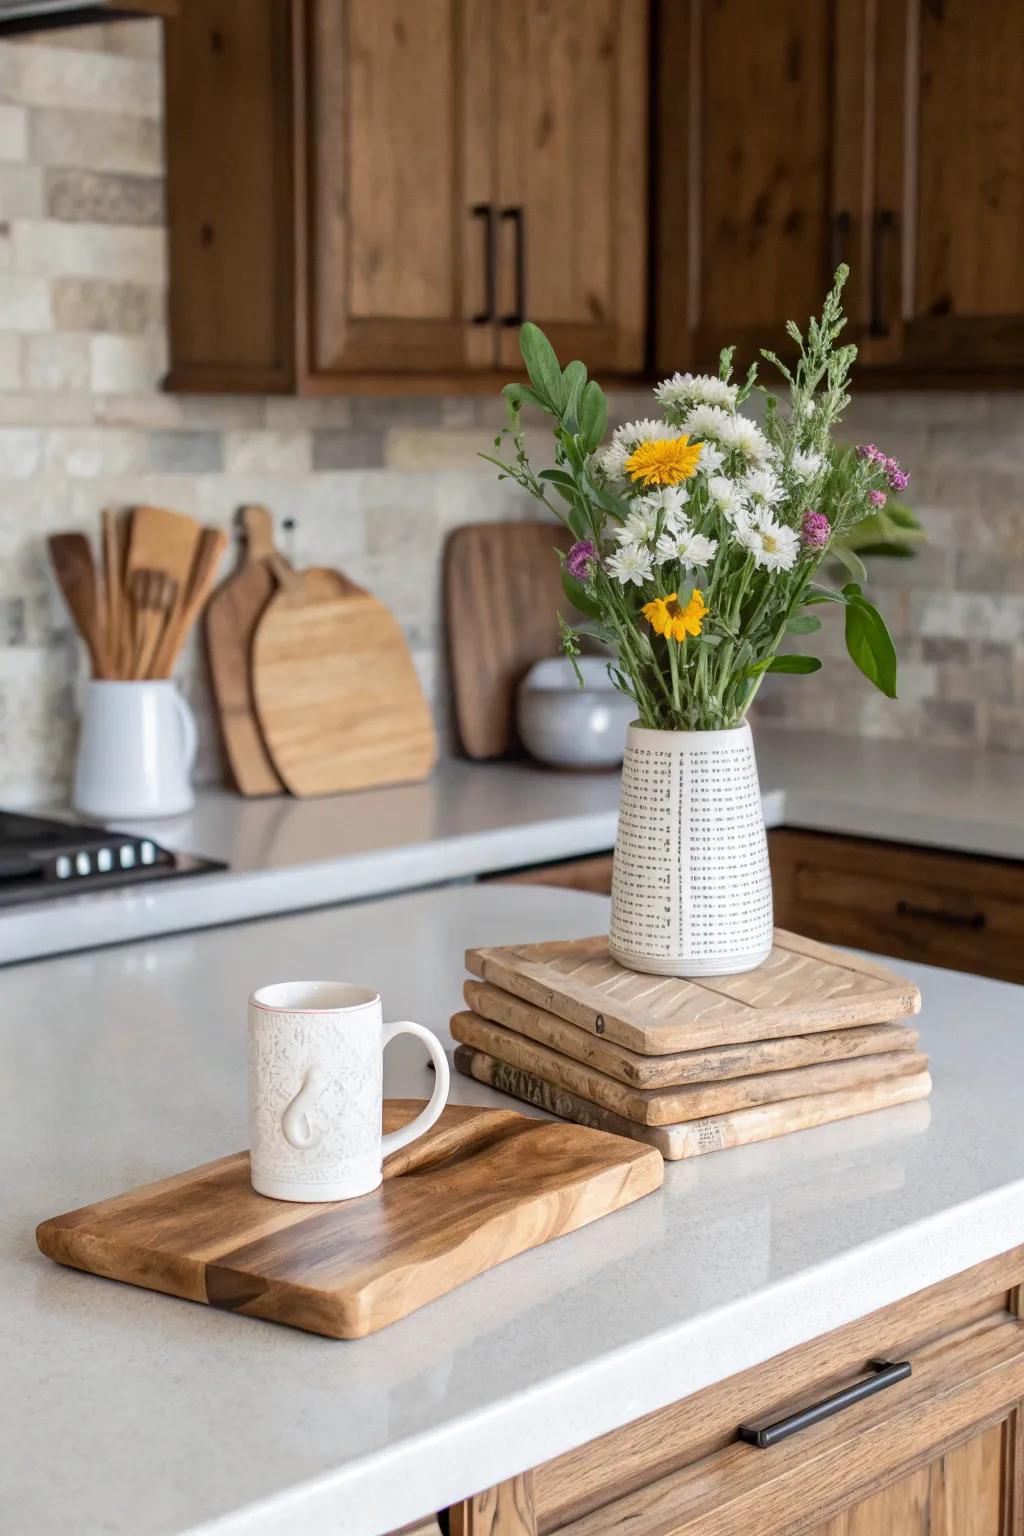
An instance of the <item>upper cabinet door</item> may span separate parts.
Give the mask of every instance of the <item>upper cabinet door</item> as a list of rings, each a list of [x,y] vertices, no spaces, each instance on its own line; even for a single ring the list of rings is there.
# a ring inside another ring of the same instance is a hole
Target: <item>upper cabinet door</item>
[[[491,15],[496,44],[496,64],[500,360],[504,368],[521,367],[516,330],[526,318],[543,327],[563,362],[579,356],[591,371],[638,372],[644,365],[647,321],[647,180],[649,20],[646,0],[493,0]]]
[[[786,351],[785,321],[801,323],[818,310],[837,261],[854,259],[862,222],[861,114],[863,94],[856,44],[833,74],[837,31],[858,35],[862,5],[851,0],[676,0],[663,7],[658,52],[658,168],[653,198],[657,245],[657,361],[660,372],[693,366],[716,369],[719,349],[734,342],[744,366],[763,345]],[[847,296],[855,314],[861,301],[853,284]]]
[[[894,0],[878,6],[872,314],[869,360],[935,372],[1024,367],[1024,3],[1020,0]]]
[[[320,381],[340,372],[456,372],[495,364],[493,251],[497,233],[492,191],[493,149],[488,0],[309,0],[307,11],[306,195],[308,199],[308,373]]]

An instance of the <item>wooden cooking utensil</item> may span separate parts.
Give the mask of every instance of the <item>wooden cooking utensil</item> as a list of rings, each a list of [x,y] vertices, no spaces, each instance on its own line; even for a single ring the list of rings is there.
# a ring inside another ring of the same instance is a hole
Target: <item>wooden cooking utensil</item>
[[[444,575],[445,617],[456,720],[463,749],[470,758],[484,759],[505,755],[516,749],[515,700],[517,685],[532,663],[558,653],[560,646],[558,611],[569,612],[555,549],[566,545],[565,531],[553,523],[529,522],[469,525],[453,532],[446,543]]]
[[[278,775],[292,794],[303,797],[426,778],[436,760],[436,738],[430,713],[402,632],[389,609],[337,572],[338,596],[316,600],[322,578],[318,572],[308,585],[305,576],[273,563],[279,586],[256,627],[252,657],[252,692],[265,743]]]
[[[96,574],[89,542],[84,534],[73,532],[49,536],[48,543],[52,565],[73,619],[89,650],[94,677],[101,678],[109,676],[106,629],[99,599]]]
[[[176,605],[161,639],[149,673],[156,678],[170,678],[177,657],[194,623],[207,600],[221,559],[228,542],[228,536],[223,530],[210,527],[202,530],[183,602]]]
[[[241,565],[216,591],[206,607],[204,620],[205,638],[213,689],[226,753],[236,788],[245,796],[281,794],[283,786],[266,749],[256,715],[251,682],[250,657],[255,626],[276,589],[276,581],[266,561],[275,554],[272,521],[268,510],[257,506],[241,507],[236,520],[244,533],[244,551]],[[279,564],[287,570],[287,563],[278,555]]]
[[[152,665],[169,615],[175,607],[177,595],[177,583],[163,571],[136,570],[131,575],[128,588],[133,612],[133,646],[130,674],[133,678],[143,679],[153,676]]]
[[[526,1117],[516,1112],[449,1104],[432,1130],[385,1161],[383,1185],[365,1197],[330,1204],[292,1205],[258,1196],[250,1186],[248,1153],[240,1153],[44,1222],[35,1234],[41,1251],[57,1262],[241,1314],[271,1320],[335,1338],[359,1338],[376,1331],[513,1256],[574,1230],[659,1188],[665,1172],[655,1149],[588,1129]],[[404,1125],[423,1106],[410,1100],[384,1100],[384,1130]]]
[[[107,509],[102,514],[102,559],[104,575],[108,661],[110,676],[121,677],[127,668],[129,648],[126,627],[126,603],[124,593],[125,544],[119,519],[113,510]]]
[[[200,524],[190,516],[165,509],[140,505],[131,512],[126,564],[126,583],[137,569],[162,570],[178,584],[175,606],[167,622],[177,624],[178,609],[183,605],[202,530]]]

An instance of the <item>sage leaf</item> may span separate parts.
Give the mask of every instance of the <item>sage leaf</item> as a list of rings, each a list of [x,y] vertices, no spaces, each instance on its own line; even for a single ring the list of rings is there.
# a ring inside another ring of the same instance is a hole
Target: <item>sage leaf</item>
[[[812,634],[821,628],[821,620],[814,615],[806,614],[795,614],[786,625],[786,631],[795,634]]]
[[[564,394],[564,413],[571,430],[575,430],[578,423],[579,405],[583,389],[587,381],[587,368],[580,360],[573,360],[566,367],[562,375],[562,386]]]
[[[579,412],[579,434],[585,453],[593,453],[603,440],[607,426],[607,403],[603,392],[595,380],[590,380],[584,387],[581,398]]]
[[[561,579],[563,591],[569,600],[577,610],[592,619],[599,620],[603,618],[602,609],[594,598],[590,596],[582,583],[574,577],[563,567]]]
[[[520,349],[526,369],[534,389],[544,396],[558,411],[565,405],[562,372],[553,348],[543,332],[533,323],[528,321],[522,325],[519,334]]]
[[[861,672],[888,698],[896,699],[897,659],[894,645],[882,615],[870,602],[858,594],[848,599],[846,609],[845,638],[849,655]]]

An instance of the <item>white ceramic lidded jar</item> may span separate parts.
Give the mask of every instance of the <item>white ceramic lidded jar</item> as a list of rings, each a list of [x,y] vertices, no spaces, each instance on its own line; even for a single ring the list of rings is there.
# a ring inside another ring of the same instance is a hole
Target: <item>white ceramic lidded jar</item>
[[[745,972],[762,963],[771,952],[773,932],[772,892],[766,838],[753,742],[748,722],[731,729],[686,732],[661,731],[630,725],[624,758],[617,839],[614,851],[610,953],[621,965],[640,972],[684,978]]]

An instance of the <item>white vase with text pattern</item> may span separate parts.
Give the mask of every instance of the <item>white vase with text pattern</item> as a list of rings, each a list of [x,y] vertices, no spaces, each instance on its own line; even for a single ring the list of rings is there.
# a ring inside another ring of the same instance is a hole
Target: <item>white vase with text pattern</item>
[[[651,730],[634,723],[629,729],[623,767],[618,827],[613,867],[610,951],[612,958],[633,971],[683,978],[734,974],[754,969],[770,955],[773,931],[772,896],[767,846],[753,742],[748,722],[731,729],[685,732]]]

